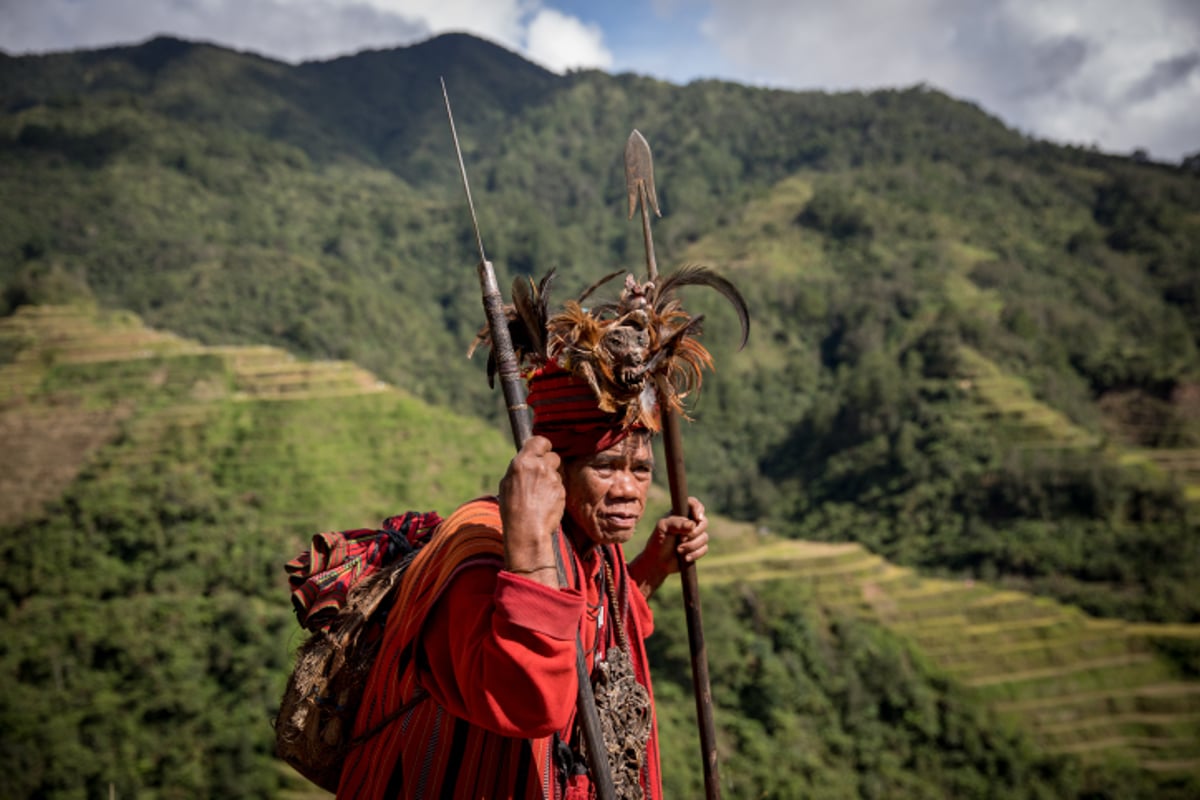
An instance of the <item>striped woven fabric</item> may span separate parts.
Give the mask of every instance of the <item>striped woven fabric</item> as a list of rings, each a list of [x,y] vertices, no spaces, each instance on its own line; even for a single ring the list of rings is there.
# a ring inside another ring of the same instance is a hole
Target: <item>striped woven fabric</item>
[[[502,565],[503,554],[498,506],[494,498],[483,498],[464,505],[448,518],[414,562],[403,584],[375,666],[368,680],[354,732],[364,742],[347,758],[337,796],[362,800],[381,798],[454,797],[505,798],[550,797],[552,764],[549,738],[535,741],[497,736],[452,716],[434,702],[421,702],[422,691],[416,683],[416,669],[407,669],[418,634],[434,603],[460,570],[487,560]]]
[[[533,433],[550,440],[556,453],[565,458],[594,454],[613,446],[629,435],[630,429],[622,424],[620,415],[601,410],[594,392],[587,382],[551,362],[529,375],[527,402],[534,414]]]
[[[442,520],[436,512],[408,512],[384,520],[383,530],[359,529],[336,532],[323,532],[314,536],[311,548],[286,564],[285,568],[292,591],[292,603],[300,624],[312,631],[327,626],[346,603],[349,590],[366,577],[402,557],[424,541]]]

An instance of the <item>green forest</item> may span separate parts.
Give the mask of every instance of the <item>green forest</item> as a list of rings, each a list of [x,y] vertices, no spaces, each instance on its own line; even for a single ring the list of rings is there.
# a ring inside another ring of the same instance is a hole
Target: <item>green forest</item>
[[[299,636],[281,568],[318,531],[374,525],[405,508],[446,510],[494,487],[511,452],[501,400],[466,351],[482,322],[474,243],[437,78],[446,78],[485,244],[503,284],[558,269],[557,302],[614,269],[643,270],[641,224],[628,220],[621,150],[635,126],[652,145],[662,218],[653,222],[660,269],[703,263],[732,280],[746,297],[754,324],[748,346],[738,351],[738,320],[720,298],[685,293],[715,360],[684,431],[690,489],[723,519],[702,587],[725,791],[730,797],[1190,797],[1200,792],[1200,246],[1200,177],[1193,158],[1176,165],[1038,141],[931,87],[844,94],[766,90],[707,80],[683,85],[585,70],[557,76],[481,40],[451,34],[418,45],[296,66],[166,37],[134,47],[0,59],[0,439],[12,460],[0,483],[1,751],[2,797],[307,797],[308,785],[271,756],[271,723]],[[668,796],[693,797],[701,790],[684,629],[676,592],[658,598],[653,652]],[[1014,658],[1012,682],[960,672],[929,631],[950,612],[928,598],[965,586],[981,609],[1022,596],[1012,619],[980,616],[972,632],[1020,631],[1024,613],[1088,621],[1087,633],[985,642],[993,662]],[[794,560],[766,570],[768,551],[802,543],[871,555],[910,584],[849,583],[836,563],[800,580]],[[1062,697],[1074,704],[1042,730],[1014,711]],[[719,578],[735,558],[759,565],[761,574]]]

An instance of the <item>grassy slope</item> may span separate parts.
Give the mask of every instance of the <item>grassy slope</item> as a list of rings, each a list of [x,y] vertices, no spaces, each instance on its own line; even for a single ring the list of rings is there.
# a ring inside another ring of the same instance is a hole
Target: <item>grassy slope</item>
[[[244,488],[268,514],[303,520],[303,526],[368,523],[388,513],[398,503],[449,502],[490,488],[470,478],[504,463],[506,450],[496,431],[481,423],[436,411],[350,362],[302,360],[273,347],[205,346],[165,333],[144,328],[136,317],[75,307],[28,307],[2,324],[5,335],[28,343],[4,369],[9,392],[7,413],[15,416],[60,401],[97,412],[132,405],[105,453],[105,464],[138,468],[154,461],[172,438],[185,439],[193,429],[227,426],[218,432],[228,440],[216,457],[222,480]],[[82,449],[67,456],[74,472],[89,461],[93,449]],[[361,509],[361,519],[334,519],[348,508]],[[276,473],[286,468],[289,480],[306,482],[282,486]],[[37,488],[35,480],[12,490],[14,495]],[[298,508],[277,505],[287,498],[303,500]],[[66,487],[60,483],[48,497],[53,500]]]
[[[1200,683],[1185,679],[1175,664],[1161,656],[1154,643],[1163,640],[1200,641],[1200,626],[1132,624],[1092,618],[1068,606],[971,581],[922,578],[907,568],[897,567],[855,545],[766,540],[735,555],[719,556],[702,563],[704,586],[772,581],[803,582],[811,587],[815,601],[826,607],[851,610],[883,625],[915,643],[929,661],[972,690],[972,694],[1009,718],[1013,724],[1031,729],[1040,745],[1053,753],[1078,753],[1100,758],[1128,758],[1150,770],[1200,771]]]

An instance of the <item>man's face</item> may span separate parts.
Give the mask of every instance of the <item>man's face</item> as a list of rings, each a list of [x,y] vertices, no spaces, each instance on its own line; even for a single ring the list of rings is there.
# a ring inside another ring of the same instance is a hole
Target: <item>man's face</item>
[[[649,435],[634,433],[612,447],[595,455],[572,460],[564,465],[563,470],[566,493],[566,511],[570,521],[590,541],[597,544],[624,543],[630,539],[645,510],[645,502],[653,471],[653,457]]]

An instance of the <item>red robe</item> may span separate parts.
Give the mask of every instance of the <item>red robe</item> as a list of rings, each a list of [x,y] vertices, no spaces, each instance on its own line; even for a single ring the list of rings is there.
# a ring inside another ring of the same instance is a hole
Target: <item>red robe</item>
[[[503,570],[503,547],[498,505],[493,497],[466,503],[444,522],[405,577],[377,659],[369,677],[354,732],[363,741],[347,758],[337,796],[368,800],[398,798],[561,798],[565,793],[554,756],[555,737],[569,741],[574,725],[577,682],[575,665],[577,632],[585,647],[587,665],[617,641],[607,604],[598,591],[602,559],[598,550],[582,563],[567,544],[561,546],[570,588],[551,588]],[[652,614],[640,591],[631,583],[620,546],[610,546],[615,582],[636,679],[653,695],[643,642],[653,629]],[[642,781],[647,799],[662,797],[656,720],[653,724]]]

